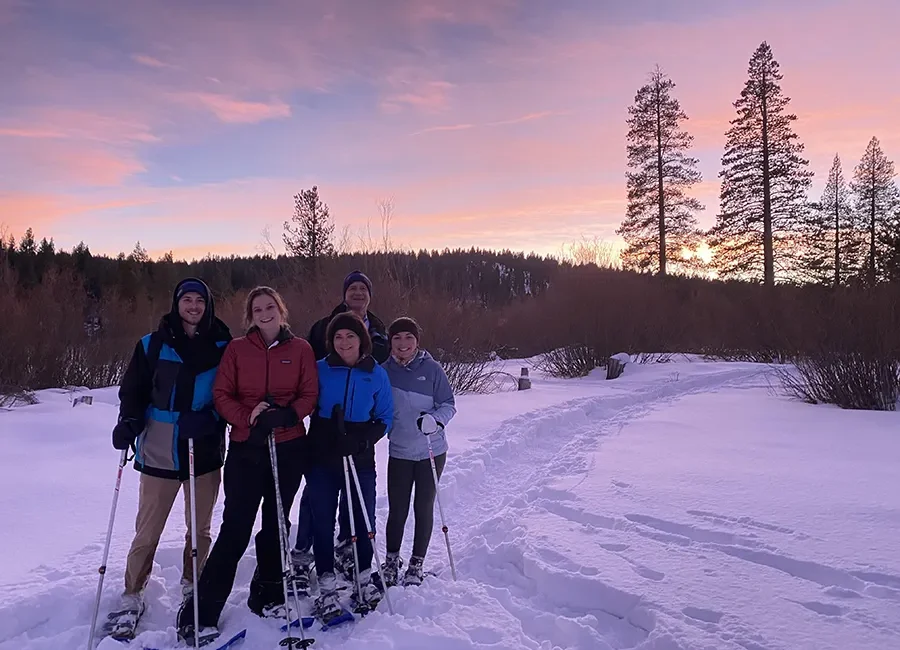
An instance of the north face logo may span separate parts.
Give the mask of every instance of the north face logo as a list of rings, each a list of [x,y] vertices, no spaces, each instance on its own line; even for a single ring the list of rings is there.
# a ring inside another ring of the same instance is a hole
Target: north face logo
[[[283,364],[290,364],[293,362],[289,359],[282,359],[281,362]]]

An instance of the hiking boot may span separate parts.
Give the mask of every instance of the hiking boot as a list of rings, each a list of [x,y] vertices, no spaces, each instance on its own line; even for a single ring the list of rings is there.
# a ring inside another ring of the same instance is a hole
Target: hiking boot
[[[293,570],[293,583],[299,596],[310,596],[310,586],[314,569],[314,556],[308,551],[299,551],[295,549],[291,551],[291,558]]]
[[[353,581],[355,569],[354,564],[354,555],[353,544],[350,539],[339,542],[335,549],[335,569],[341,573],[346,580]]]
[[[416,586],[421,585],[424,579],[424,571],[423,566],[424,562],[424,558],[413,556],[410,559],[409,565],[403,579],[404,586]]]
[[[131,640],[135,635],[135,629],[144,611],[145,606],[142,591],[134,594],[123,594],[118,609],[108,614],[108,619],[104,626],[104,631],[113,638],[122,641]]]
[[[314,613],[323,623],[327,623],[343,613],[339,595],[337,591],[337,584],[334,574],[330,573],[326,573],[319,577],[319,586],[320,594],[316,599],[314,605]]]
[[[385,585],[389,587],[397,584],[400,571],[403,565],[403,563],[399,553],[393,553],[389,552],[386,557],[381,569],[381,576]]]

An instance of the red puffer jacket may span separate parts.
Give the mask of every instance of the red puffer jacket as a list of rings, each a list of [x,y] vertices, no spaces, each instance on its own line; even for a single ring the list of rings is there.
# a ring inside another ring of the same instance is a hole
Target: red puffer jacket
[[[318,397],[318,381],[316,364],[312,348],[306,340],[294,336],[287,328],[283,328],[278,338],[268,348],[258,330],[253,328],[246,336],[232,340],[223,355],[213,388],[214,403],[219,414],[232,425],[230,437],[235,442],[245,442],[250,436],[249,418],[254,408],[268,395],[280,406],[292,406],[296,411],[300,421],[295,427],[274,430],[276,444],[304,436],[306,432],[302,419],[314,411]]]

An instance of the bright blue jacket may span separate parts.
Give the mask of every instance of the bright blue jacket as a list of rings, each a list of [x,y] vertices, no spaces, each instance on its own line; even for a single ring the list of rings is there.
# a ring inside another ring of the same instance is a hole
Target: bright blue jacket
[[[393,397],[391,384],[386,371],[368,355],[350,369],[337,354],[332,353],[317,362],[319,392],[317,408],[311,422],[309,440],[313,464],[339,462],[337,421],[333,418],[335,405],[340,405],[343,411],[347,434],[353,436],[364,436],[371,443],[363,453],[353,456],[356,466],[375,466],[374,445],[390,431],[393,421]]]

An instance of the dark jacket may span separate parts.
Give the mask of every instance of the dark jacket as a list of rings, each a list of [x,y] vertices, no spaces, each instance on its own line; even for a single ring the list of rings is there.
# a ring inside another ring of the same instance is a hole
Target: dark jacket
[[[156,331],[142,337],[136,345],[119,388],[120,419],[134,419],[138,424],[135,430],[140,432],[135,441],[134,469],[153,476],[183,480],[189,479],[187,434],[193,434],[194,440],[195,477],[218,469],[223,465],[225,448],[225,423],[214,410],[212,389],[222,355],[231,338],[229,328],[215,316],[213,300],[211,294],[197,335],[189,339],[183,329],[174,295],[172,310],[162,318]]]
[[[336,353],[332,353],[317,362],[319,392],[317,408],[311,419],[309,439],[312,464],[330,465],[342,468],[339,436],[346,435],[356,439],[365,450],[352,456],[358,469],[375,466],[375,444],[390,431],[393,419],[393,395],[388,373],[369,356],[364,357],[353,367],[348,367]],[[336,405],[343,414],[342,423],[335,418]]]
[[[233,442],[246,442],[250,436],[249,418],[253,410],[260,402],[270,399],[278,406],[290,407],[295,410],[298,422],[294,426],[274,429],[276,443],[303,437],[306,432],[302,420],[313,412],[318,394],[317,370],[311,347],[305,340],[294,336],[285,326],[272,345],[267,347],[257,328],[251,329],[246,336],[235,339],[226,349],[213,390],[216,408],[232,426],[230,436]]]
[[[372,356],[378,364],[385,362],[390,355],[390,342],[387,336],[387,329],[382,320],[367,310],[368,329],[372,342]],[[317,360],[323,359],[328,355],[326,333],[328,325],[336,315],[349,311],[349,307],[345,303],[341,303],[334,309],[330,315],[315,322],[311,328],[307,339],[312,347]]]

